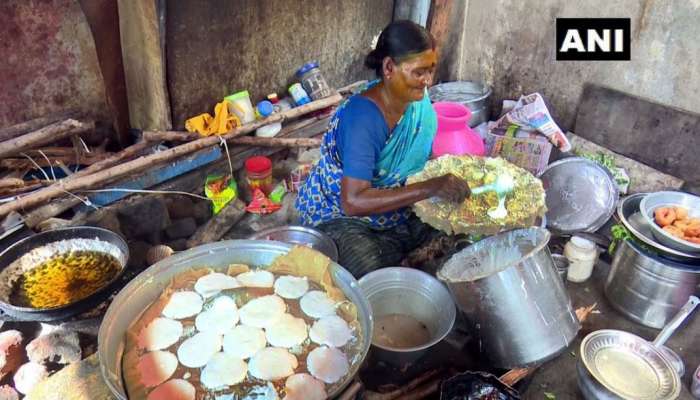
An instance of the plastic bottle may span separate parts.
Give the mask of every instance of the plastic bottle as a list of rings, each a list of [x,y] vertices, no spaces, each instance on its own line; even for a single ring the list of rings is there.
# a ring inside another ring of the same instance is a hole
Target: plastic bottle
[[[598,257],[598,251],[595,244],[591,241],[578,236],[573,236],[566,245],[564,250],[564,254],[570,263],[567,274],[567,280],[578,283],[583,282],[590,278],[595,264]]]
[[[265,100],[263,100],[256,105],[256,115],[259,119],[263,119],[269,116],[274,112],[274,108],[273,104],[269,101]]]
[[[259,115],[264,118],[280,111],[280,108],[275,104],[278,103],[277,94],[272,94],[268,96],[268,100],[261,101],[257,107]],[[261,127],[256,130],[255,135],[259,137],[274,137],[279,133],[282,128],[281,122],[275,122]]]
[[[311,102],[311,100],[306,92],[303,88],[300,83],[295,83],[288,88],[288,91],[293,98],[297,106],[300,106]]]
[[[297,78],[301,81],[302,86],[313,100],[318,100],[329,96],[333,93],[331,89],[320,71],[318,62],[312,61],[302,66],[296,73]]]

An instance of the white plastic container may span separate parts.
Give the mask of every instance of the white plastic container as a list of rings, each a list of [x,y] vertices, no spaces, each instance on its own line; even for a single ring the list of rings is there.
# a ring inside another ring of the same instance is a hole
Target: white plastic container
[[[251,102],[248,91],[241,91],[224,98],[228,102],[229,112],[233,113],[238,116],[242,124],[250,123],[256,120],[255,110]]]
[[[583,282],[590,278],[595,264],[598,258],[598,251],[594,242],[574,235],[566,245],[564,250],[564,254],[569,261],[569,266],[567,274],[567,280],[578,283]]]

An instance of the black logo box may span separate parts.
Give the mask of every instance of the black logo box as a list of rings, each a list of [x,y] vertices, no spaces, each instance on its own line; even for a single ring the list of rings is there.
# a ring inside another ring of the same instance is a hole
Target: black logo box
[[[556,60],[561,61],[629,61],[631,58],[631,25],[630,18],[556,18]],[[604,51],[597,47],[594,52],[580,52],[574,49],[564,52],[560,51],[568,30],[577,30],[584,45],[587,49],[588,38],[587,33],[588,29],[593,29],[600,35],[606,30],[610,30],[610,35],[613,45],[610,52]],[[614,42],[615,38],[614,31],[621,28],[623,32],[623,52],[618,52],[614,51]]]

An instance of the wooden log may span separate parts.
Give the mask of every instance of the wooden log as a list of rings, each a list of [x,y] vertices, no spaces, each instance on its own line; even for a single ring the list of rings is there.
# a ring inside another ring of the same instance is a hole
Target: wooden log
[[[206,243],[215,242],[222,238],[245,214],[245,204],[240,199],[236,198],[224,207],[219,213],[214,216],[205,224],[201,226],[187,242],[188,249]]]
[[[71,175],[69,178],[74,178],[91,174],[116,165],[127,159],[131,158],[139,154],[147,148],[154,144],[146,142],[139,142],[115,154],[109,158],[98,162],[90,166]],[[28,227],[32,228],[42,221],[46,219],[60,214],[80,203],[81,201],[71,196],[71,197],[57,201],[53,201],[50,203],[39,207],[25,215],[25,223]]]
[[[43,145],[60,140],[67,137],[94,129],[94,122],[82,122],[71,119],[55,123],[40,129],[0,143],[0,158],[2,158],[17,154],[30,148]]]
[[[362,383],[358,381],[355,381],[352,385],[345,390],[337,399],[338,400],[353,400],[355,399],[357,394],[362,388]]]
[[[66,156],[68,155],[46,155],[46,157],[50,159],[48,160],[39,154],[37,157],[32,156],[35,163],[42,167],[49,167],[56,166],[60,163],[67,165],[72,165],[76,164],[76,159],[75,155]],[[33,162],[25,158],[8,158],[0,160],[0,167],[12,170],[34,169],[36,166]],[[112,153],[91,153],[89,154],[83,154],[79,159],[79,165],[91,165],[104,160],[112,156]]]
[[[431,370],[421,375],[407,383],[406,385],[390,392],[385,393],[369,392],[371,391],[366,392],[363,398],[366,400],[394,400],[405,394],[414,392],[412,391],[434,378],[442,371],[438,370]],[[439,383],[442,379],[436,378]]]
[[[230,140],[229,143],[233,145],[244,145],[268,147],[318,147],[321,143],[321,139],[309,138],[280,138],[276,137],[268,138],[263,137],[241,136]],[[192,140],[192,134],[188,132],[166,131],[149,131],[143,133],[143,139],[151,142],[168,141],[188,141]]]
[[[164,151],[146,156],[85,176],[76,177],[75,174],[39,191],[30,194],[12,202],[0,205],[0,217],[12,211],[23,210],[62,195],[67,191],[89,188],[100,185],[127,175],[137,173],[155,165],[189,154],[207,147],[218,145],[221,139],[227,140],[249,133],[262,126],[274,122],[281,122],[287,119],[296,117],[337,104],[342,100],[342,96],[334,95],[269,117],[264,120],[239,127],[222,136],[207,137],[183,144]]]
[[[25,181],[21,179],[17,178],[2,178],[4,179],[0,179],[0,189],[12,189],[21,187],[25,186]]]
[[[37,118],[11,126],[0,129],[0,142],[8,140],[25,134],[29,132],[34,131],[51,124],[71,118],[75,118],[79,114],[77,110],[65,112],[54,114]]]

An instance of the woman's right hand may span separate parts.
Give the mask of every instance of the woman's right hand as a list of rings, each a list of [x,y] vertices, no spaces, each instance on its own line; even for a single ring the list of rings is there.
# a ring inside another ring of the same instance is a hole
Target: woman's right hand
[[[460,203],[470,196],[471,192],[467,182],[464,180],[450,173],[445,175],[431,179],[431,184],[434,195],[451,202]]]

